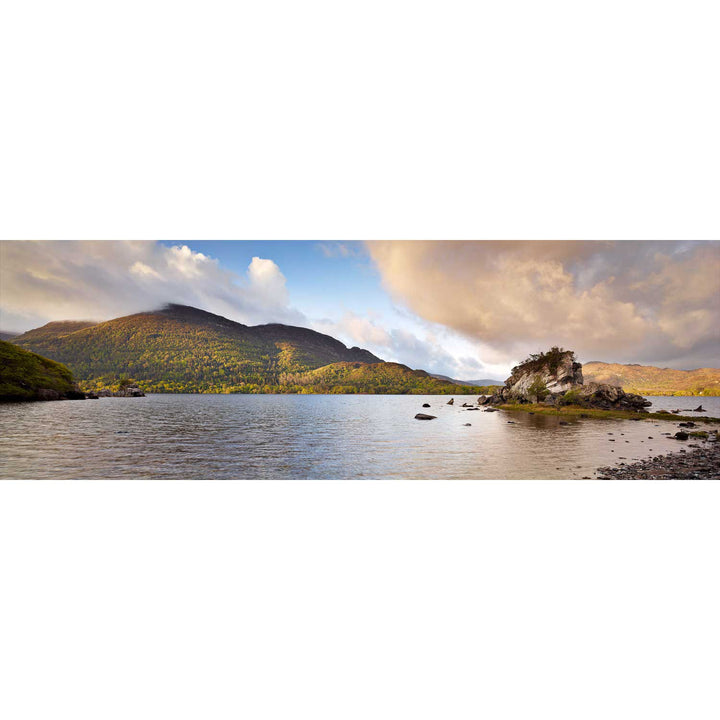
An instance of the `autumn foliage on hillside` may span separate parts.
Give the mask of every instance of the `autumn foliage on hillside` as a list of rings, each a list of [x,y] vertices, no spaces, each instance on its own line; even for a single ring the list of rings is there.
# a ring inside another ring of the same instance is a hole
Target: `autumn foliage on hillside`
[[[13,342],[67,365],[85,390],[115,389],[122,382],[134,381],[147,392],[238,393],[476,393],[478,388],[456,385],[394,363],[385,363],[368,351],[346,346],[332,337],[304,328],[273,324],[249,327],[203,311],[181,306],[170,306],[164,310],[133,315],[89,326],[85,323],[52,323],[15,338]]]

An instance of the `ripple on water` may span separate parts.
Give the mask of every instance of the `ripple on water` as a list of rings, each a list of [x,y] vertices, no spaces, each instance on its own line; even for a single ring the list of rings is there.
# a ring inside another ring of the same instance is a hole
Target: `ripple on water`
[[[542,415],[472,412],[436,396],[152,395],[145,398],[105,398],[91,402],[60,402],[0,405],[0,476],[7,478],[149,478],[153,479],[308,478],[433,478],[450,479],[595,477],[595,468],[615,464],[620,453],[628,462],[678,449],[676,440],[648,440],[648,435],[660,435],[661,428],[647,422],[576,419],[563,426],[558,418]],[[413,418],[427,401],[436,419],[421,423]],[[701,398],[705,407],[715,416],[712,403],[720,398]],[[608,431],[618,442],[608,442]],[[664,404],[679,398],[661,398]],[[692,397],[693,407],[701,400]],[[665,426],[675,432],[674,423]]]

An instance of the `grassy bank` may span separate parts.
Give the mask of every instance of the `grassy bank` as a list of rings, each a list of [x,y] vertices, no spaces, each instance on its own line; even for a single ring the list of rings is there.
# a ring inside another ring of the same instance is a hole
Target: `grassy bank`
[[[61,364],[4,341],[0,341],[0,401],[37,400],[43,391],[52,391],[62,395],[72,392],[74,388],[72,375],[68,368]]]
[[[611,410],[591,409],[574,405],[554,407],[537,404],[505,404],[498,406],[502,410],[529,412],[542,415],[551,415],[563,417],[585,417],[603,419],[648,420],[689,421],[708,424],[720,423],[720,418],[678,415],[668,412],[658,412],[646,413],[624,410]]]

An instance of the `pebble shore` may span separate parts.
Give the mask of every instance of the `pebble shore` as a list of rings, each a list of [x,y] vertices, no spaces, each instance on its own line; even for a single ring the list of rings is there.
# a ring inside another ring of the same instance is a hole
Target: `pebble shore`
[[[699,480],[714,479],[720,479],[720,442],[716,441],[706,441],[699,447],[693,447],[683,448],[670,454],[653,457],[645,460],[626,465],[623,463],[617,466],[597,468],[596,475],[598,479],[643,480],[676,480],[695,479]]]

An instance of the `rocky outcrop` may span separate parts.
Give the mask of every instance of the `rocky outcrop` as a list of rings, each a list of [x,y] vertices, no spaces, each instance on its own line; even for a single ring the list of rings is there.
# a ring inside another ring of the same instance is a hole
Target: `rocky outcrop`
[[[626,393],[618,386],[593,382],[585,384],[583,379],[581,363],[575,361],[574,352],[554,347],[548,352],[530,356],[527,360],[512,369],[512,374],[505,382],[505,386],[493,396],[478,398],[478,404],[484,405],[540,403],[552,406],[569,405],[577,405],[590,408],[644,411],[652,403],[641,396]]]
[[[623,409],[639,411],[652,404],[640,395],[626,393],[620,388],[616,386],[591,382],[572,389],[558,400],[566,404],[573,404],[591,408],[610,409]]]
[[[512,374],[504,384],[518,395],[538,395],[542,388],[550,393],[562,393],[572,389],[575,385],[583,385],[582,365],[574,360],[574,352],[554,348],[548,352],[531,356],[528,360],[512,369]]]

